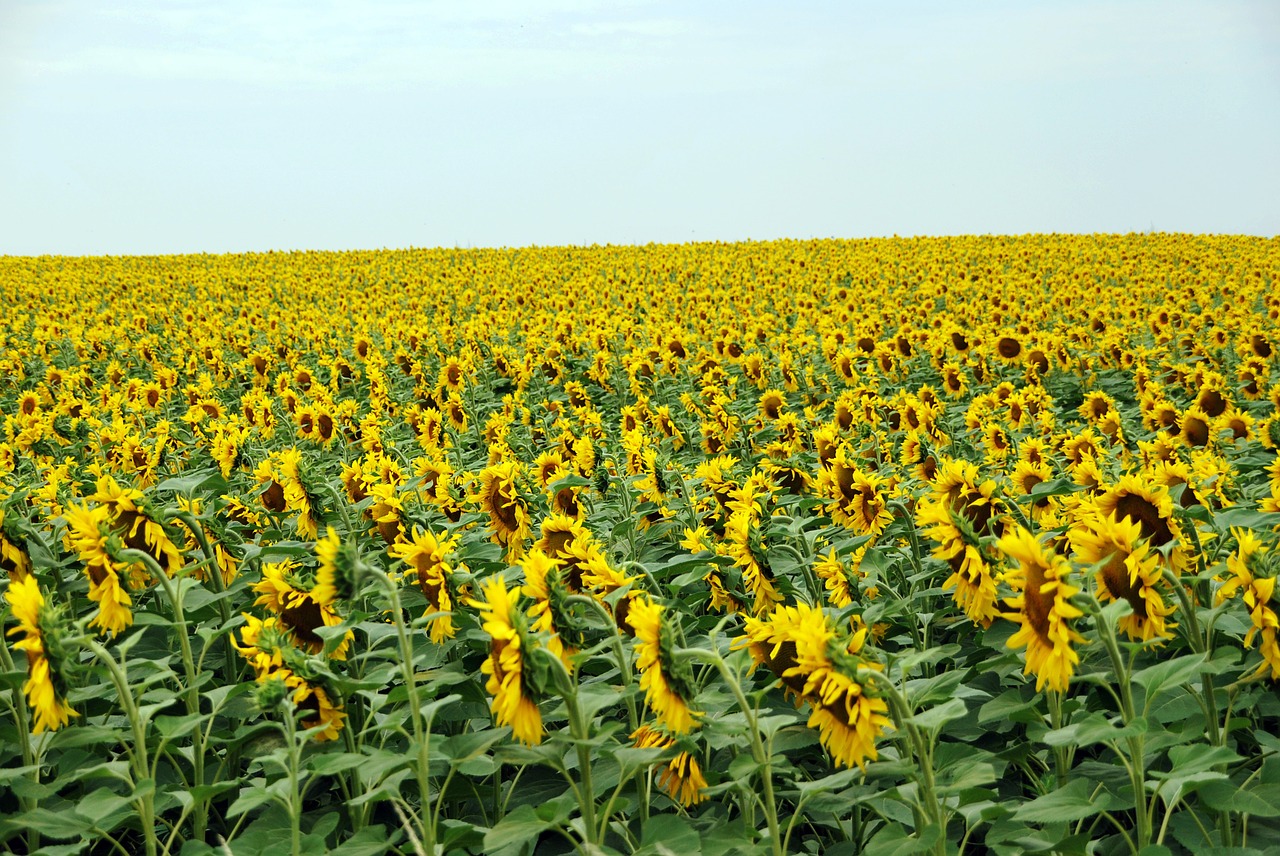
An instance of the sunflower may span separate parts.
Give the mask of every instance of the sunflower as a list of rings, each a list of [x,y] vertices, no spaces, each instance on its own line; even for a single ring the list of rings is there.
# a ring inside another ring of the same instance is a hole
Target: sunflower
[[[1177,610],[1174,605],[1165,603],[1161,590],[1164,586],[1159,566],[1160,557],[1143,536],[1139,524],[1133,520],[1087,513],[1070,528],[1068,535],[1077,561],[1082,564],[1098,566],[1097,581],[1099,599],[1104,602],[1125,599],[1133,611],[1121,620],[1119,625],[1131,639],[1142,641],[1171,639],[1173,625],[1165,620]]]
[[[563,566],[535,546],[521,559],[520,566],[526,579],[521,592],[533,601],[526,614],[532,621],[532,630],[548,633],[548,649],[562,660],[568,668],[573,668],[572,656],[583,643],[583,632],[574,620],[567,600],[573,593],[566,583]]]
[[[1207,447],[1213,439],[1214,418],[1199,407],[1193,406],[1183,412],[1181,419],[1181,437],[1188,446],[1197,447]]]
[[[210,538],[215,561],[224,589],[230,587],[239,572],[239,562],[219,539]],[[201,514],[202,504],[199,498],[178,496],[176,500],[179,508],[198,518]],[[187,552],[197,549],[200,545],[194,533],[188,530],[183,549]],[[203,581],[207,579],[207,570],[203,567],[199,567],[192,573],[196,578]],[[205,533],[208,534],[208,526]]]
[[[22,579],[31,573],[32,567],[30,559],[25,549],[21,546],[15,519],[11,514],[6,525],[6,513],[4,508],[0,505],[0,569],[6,572],[11,581]]]
[[[517,607],[520,587],[507,588],[501,578],[494,576],[480,585],[484,600],[468,602],[479,610],[483,629],[491,638],[489,656],[481,666],[482,673],[488,675],[486,689],[493,697],[491,708],[498,726],[511,725],[515,737],[527,745],[539,745],[543,736],[543,725],[529,671],[526,667],[525,658],[531,650],[531,641],[526,629],[524,615]]]
[[[848,460],[846,446],[841,446],[831,462],[830,467],[821,471],[818,478],[818,492],[830,501],[826,507],[833,520],[860,535],[878,536],[892,520],[882,489],[885,479],[873,473],[866,473]]]
[[[1240,593],[1249,612],[1252,625],[1244,639],[1244,647],[1252,647],[1255,637],[1261,636],[1260,648],[1263,658],[1258,673],[1269,671],[1272,680],[1280,680],[1280,618],[1272,601],[1276,586],[1276,577],[1256,575],[1255,568],[1263,566],[1269,552],[1251,531],[1233,527],[1230,532],[1237,540],[1237,550],[1227,559],[1227,567],[1233,576],[1216,592],[1215,603],[1220,603]]]
[[[296,514],[295,530],[298,535],[308,540],[315,540],[319,533],[319,527],[323,522],[320,506],[315,492],[309,483],[310,479],[301,451],[294,449],[286,449],[279,453],[278,470],[283,478],[283,498],[285,511]]]
[[[369,494],[374,500],[365,513],[374,523],[374,530],[388,546],[394,544],[404,536],[404,527],[402,518],[404,503],[395,484],[379,482],[370,486]]]
[[[15,648],[25,652],[28,665],[28,677],[23,687],[29,707],[34,713],[33,734],[57,730],[79,714],[71,708],[66,698],[68,688],[62,671],[68,655],[61,640],[63,620],[60,608],[46,603],[34,576],[27,576],[10,583],[5,596],[19,625],[6,632],[10,637],[22,633],[24,637],[14,644]]]
[[[233,648],[250,663],[259,678],[275,669],[284,665],[283,652],[289,644],[287,631],[281,624],[279,617],[274,615],[262,619],[247,613],[241,613],[246,622],[240,629],[241,642],[237,645],[233,634],[230,641]]]
[[[762,420],[775,421],[782,415],[787,404],[785,392],[777,389],[768,389],[761,394],[759,401],[759,409]]]
[[[998,614],[996,581],[981,539],[988,535],[997,517],[999,501],[995,498],[996,484],[992,479],[980,482],[977,464],[959,460],[946,460],[931,486],[930,494],[920,502],[917,513],[917,523],[930,538],[939,543],[931,555],[948,563],[952,573],[943,584],[944,589],[955,589],[955,601],[974,623],[987,628]]]
[[[1034,463],[1024,460],[1019,460],[1015,465],[1011,478],[1015,489],[1020,495],[1028,497],[1036,485],[1049,481],[1052,477],[1052,471],[1046,463]],[[1052,496],[1043,496],[1030,502],[1030,515],[1032,520],[1039,520],[1052,503]]]
[[[784,599],[777,588],[763,531],[755,515],[746,510],[731,513],[726,523],[724,540],[718,547],[718,552],[731,558],[735,567],[740,569],[745,587],[754,599],[753,612],[757,614],[769,612]]]
[[[96,482],[97,491],[91,498],[109,509],[111,530],[121,539],[125,547],[138,550],[151,556],[166,574],[171,576],[180,570],[184,563],[182,552],[166,527],[160,522],[143,493],[135,488],[121,487],[111,476],[103,476]],[[150,580],[150,574],[140,563],[129,566],[129,580],[131,587],[140,588]]]
[[[1080,590],[1069,583],[1070,566],[1067,561],[1043,545],[1028,530],[1018,527],[1014,533],[1000,539],[996,546],[1006,557],[1017,563],[1017,569],[1001,574],[1001,579],[1021,594],[1006,602],[1013,611],[1002,614],[1022,627],[1006,642],[1009,648],[1026,647],[1025,674],[1036,674],[1038,692],[1047,685],[1051,690],[1065,692],[1080,657],[1073,647],[1085,640],[1071,628],[1070,622],[1084,614],[1068,602]]]
[[[818,730],[821,742],[840,766],[865,766],[866,760],[877,758],[875,740],[889,723],[886,701],[868,694],[855,677],[859,667],[879,668],[862,657],[862,647],[867,634],[865,626],[851,635],[838,634],[821,608],[798,604],[777,609],[766,619],[747,618],[744,636],[735,640],[734,647],[748,647],[756,664],[767,666],[789,692],[811,707],[809,726]]]
[[[1124,517],[1140,525],[1142,537],[1150,541],[1154,548],[1169,548],[1168,561],[1175,574],[1180,573],[1191,561],[1190,552],[1182,545],[1183,537],[1181,528],[1174,515],[1173,501],[1168,489],[1144,475],[1131,474],[1121,477],[1117,483],[1093,500],[1093,505],[1101,516]]]
[[[531,526],[527,504],[516,485],[521,466],[515,461],[505,461],[486,467],[480,474],[480,487],[474,501],[489,517],[493,541],[506,547],[506,561],[517,561],[525,549],[524,541],[530,532]]]
[[[404,579],[416,582],[428,602],[427,614],[442,613],[430,621],[428,629],[431,640],[438,643],[455,636],[456,630],[451,615],[454,605],[451,558],[457,544],[457,536],[450,538],[438,537],[428,530],[415,528],[411,539],[407,542],[398,543],[390,548],[390,555],[405,562],[408,567],[404,574]]]
[[[258,683],[263,684],[279,680],[290,693],[295,709],[307,712],[301,723],[305,729],[322,729],[311,735],[314,742],[326,742],[338,739],[344,725],[347,714],[338,706],[323,685],[313,676],[309,678],[288,667],[280,667],[258,676]]]
[[[104,506],[86,506],[68,506],[64,513],[67,524],[64,540],[68,549],[76,553],[84,566],[90,582],[88,595],[91,600],[99,605],[99,612],[89,624],[114,637],[133,623],[131,600],[120,578],[117,565],[107,552],[107,538],[111,531],[108,524],[109,510]]]
[[[673,799],[686,808],[704,802],[709,798],[701,791],[707,787],[707,783],[696,760],[690,752],[681,750],[669,761],[660,761],[653,766],[659,770],[659,786]],[[630,735],[635,748],[673,749],[679,746],[676,739],[649,725],[643,725]]]
[[[326,641],[315,632],[319,627],[333,627],[341,624],[342,618],[333,608],[336,589],[330,585],[316,591],[317,586],[309,586],[301,580],[296,563],[288,561],[280,563],[264,563],[262,567],[262,580],[251,588],[258,596],[253,605],[264,606],[280,618],[281,624],[290,632],[293,644],[313,654],[321,653]],[[328,655],[334,659],[343,660],[355,635],[349,630],[338,647]]]
[[[828,593],[827,598],[831,605],[840,610],[859,599],[858,582],[865,577],[860,567],[863,558],[873,542],[869,540],[856,549],[847,564],[841,560],[833,547],[814,564],[814,571],[818,579],[822,580]]]
[[[700,713],[691,709],[690,704],[696,692],[688,665],[675,657],[676,642],[674,629],[665,615],[665,607],[646,596],[641,595],[631,599],[627,620],[635,630],[638,653],[637,665],[641,673],[640,687],[646,692],[646,702],[655,713],[660,723],[670,731],[679,734],[686,734],[694,728]]]

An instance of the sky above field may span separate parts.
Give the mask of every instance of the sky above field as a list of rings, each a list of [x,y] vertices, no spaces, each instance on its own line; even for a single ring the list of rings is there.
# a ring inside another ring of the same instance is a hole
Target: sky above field
[[[973,233],[1181,231],[1280,234],[1280,2],[831,2],[482,2],[92,2],[0,0],[0,254],[103,254],[443,246],[506,246]]]

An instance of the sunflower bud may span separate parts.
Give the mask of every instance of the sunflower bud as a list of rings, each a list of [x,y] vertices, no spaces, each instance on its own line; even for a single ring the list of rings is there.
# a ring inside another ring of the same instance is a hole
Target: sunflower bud
[[[273,675],[257,685],[254,696],[256,705],[263,713],[268,713],[277,709],[282,705],[288,692],[285,682],[279,677]]]

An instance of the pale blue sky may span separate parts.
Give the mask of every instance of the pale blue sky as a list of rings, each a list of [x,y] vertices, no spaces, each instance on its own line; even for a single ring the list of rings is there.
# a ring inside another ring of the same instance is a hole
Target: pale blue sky
[[[0,253],[121,253],[601,243],[932,234],[1121,231],[1280,233],[1280,3],[1274,2],[718,2],[281,2],[33,2],[0,0]]]

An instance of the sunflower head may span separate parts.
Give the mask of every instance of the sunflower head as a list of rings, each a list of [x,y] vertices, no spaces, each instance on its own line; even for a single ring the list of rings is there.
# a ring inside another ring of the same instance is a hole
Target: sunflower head
[[[325,537],[316,542],[314,550],[319,563],[316,573],[316,583],[311,595],[320,603],[331,604],[338,600],[349,601],[361,587],[364,567],[354,542],[341,542],[334,528],[329,526]]]
[[[46,730],[57,730],[78,714],[67,702],[69,687],[68,674],[79,654],[72,643],[72,628],[62,608],[46,601],[34,576],[28,576],[10,583],[5,595],[18,625],[8,631],[7,636],[22,636],[13,646],[26,654],[29,676],[23,687],[28,703],[34,715],[33,733],[38,734]]]
[[[1069,583],[1070,566],[1067,561],[1039,542],[1032,533],[1019,526],[1013,533],[1000,539],[996,548],[1017,566],[1001,576],[1019,595],[1007,602],[1012,611],[1004,616],[1022,626],[1007,642],[1010,648],[1026,647],[1025,673],[1037,675],[1037,692],[1045,687],[1061,692],[1066,690],[1080,657],[1073,647],[1085,640],[1071,628],[1071,622],[1083,613],[1069,602],[1080,590]]]

